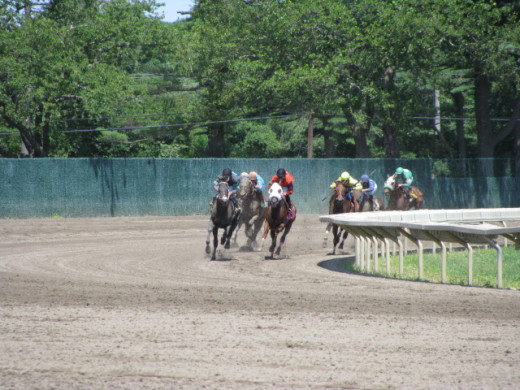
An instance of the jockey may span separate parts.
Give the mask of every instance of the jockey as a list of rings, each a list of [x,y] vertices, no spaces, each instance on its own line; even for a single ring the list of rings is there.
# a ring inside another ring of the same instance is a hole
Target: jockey
[[[350,175],[347,171],[343,171],[337,180],[333,182],[330,186],[331,189],[335,189],[337,184],[336,185],[336,181],[337,181],[341,181],[346,187],[350,187],[354,190],[358,190],[361,191],[362,189],[361,183]],[[350,191],[348,195],[351,199]]]
[[[365,174],[361,176],[360,181],[362,188],[362,195],[360,205],[360,210],[362,210],[364,205],[365,200],[368,198],[371,206],[371,210],[376,211],[379,209],[378,201],[374,202],[373,195],[377,189],[377,185],[374,180],[370,179],[368,175]]]
[[[251,171],[248,175],[249,178],[254,187],[255,194],[260,205],[259,209],[258,210],[258,217],[261,217],[263,210],[265,206],[265,202],[263,192],[265,185],[264,179],[256,172],[255,171]]]
[[[265,182],[264,182],[263,178],[254,171],[251,171],[248,175],[250,179],[254,186],[255,192],[256,193],[259,200],[262,205],[264,204],[263,194],[263,190],[265,186]]]
[[[336,183],[337,181],[342,182],[345,187],[347,187],[346,198],[351,201],[355,201],[354,197],[351,195],[352,190],[356,190],[361,191],[362,189],[361,183],[350,175],[348,171],[343,171],[336,181],[332,182],[330,186],[331,189],[335,189],[337,185]],[[333,213],[332,212],[333,208],[332,197],[329,206],[329,214]],[[355,207],[353,202],[352,207]]]
[[[401,187],[404,191],[409,201],[412,201],[413,199],[410,193],[411,188],[410,187],[413,181],[413,175],[411,171],[402,167],[398,167],[395,172],[393,176],[392,176],[396,183],[397,187]]]
[[[280,184],[284,192],[283,195],[287,203],[288,207],[288,212],[287,219],[289,220],[293,218],[293,211],[290,196],[293,192],[294,178],[289,172],[282,168],[278,168],[276,175],[271,178],[268,188],[270,188],[272,183],[276,182]]]
[[[232,201],[235,209],[235,212],[239,210],[239,209],[236,197],[236,193],[238,190],[239,182],[240,180],[238,175],[230,169],[226,167],[222,172],[216,179],[213,183],[214,190],[218,190],[218,183],[224,181],[228,183],[229,187],[229,197]]]

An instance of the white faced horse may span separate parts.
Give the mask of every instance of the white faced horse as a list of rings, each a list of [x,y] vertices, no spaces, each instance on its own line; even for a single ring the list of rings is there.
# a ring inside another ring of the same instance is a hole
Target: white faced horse
[[[278,233],[284,232],[280,240],[280,244],[275,253],[279,255],[283,246],[285,239],[291,228],[292,224],[296,218],[296,208],[293,202],[292,206],[294,218],[287,220],[288,206],[283,196],[283,188],[276,182],[271,185],[269,191],[269,201],[266,216],[266,220],[264,232],[262,239],[262,248],[268,233],[270,232],[272,243],[269,249],[270,256],[266,258],[273,258],[276,246]]]

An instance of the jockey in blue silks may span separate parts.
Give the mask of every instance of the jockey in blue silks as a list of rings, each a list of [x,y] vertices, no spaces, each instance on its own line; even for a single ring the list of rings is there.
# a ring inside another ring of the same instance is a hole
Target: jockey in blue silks
[[[362,192],[361,200],[360,205],[360,210],[362,210],[364,205],[365,200],[368,199],[371,205],[371,210],[376,211],[380,208],[378,202],[374,202],[373,195],[377,189],[377,185],[374,180],[370,179],[368,175],[361,175],[360,181],[362,188],[361,192]]]

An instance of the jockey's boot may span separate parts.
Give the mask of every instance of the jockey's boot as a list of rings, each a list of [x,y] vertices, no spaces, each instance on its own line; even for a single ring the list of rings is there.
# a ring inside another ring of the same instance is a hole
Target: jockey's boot
[[[405,193],[408,199],[408,202],[412,202],[413,200],[413,198],[410,191],[412,190],[408,188],[406,190],[405,188]]]
[[[359,210],[362,211],[364,206],[365,200],[365,196],[363,196],[359,204]]]

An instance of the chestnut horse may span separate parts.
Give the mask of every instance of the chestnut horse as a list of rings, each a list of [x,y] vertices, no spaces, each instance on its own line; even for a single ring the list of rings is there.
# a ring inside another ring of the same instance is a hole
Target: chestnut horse
[[[270,248],[269,247],[270,257],[266,256],[266,259],[273,259],[277,242],[277,237],[282,231],[283,233],[280,240],[280,244],[276,250],[276,255],[280,254],[287,235],[289,232],[296,217],[296,208],[293,202],[292,206],[293,214],[292,219],[287,220],[288,208],[287,203],[282,195],[283,191],[281,186],[276,182],[271,185],[269,192],[269,200],[266,214],[266,218],[264,232],[262,238],[262,248],[263,248],[267,234],[270,232],[272,242]]]
[[[393,176],[389,176],[385,182],[384,187],[384,191],[385,195],[388,199],[387,210],[401,210],[406,211],[414,208],[418,210],[422,209],[424,204],[424,198],[423,194],[420,189],[414,186],[410,186],[410,193],[412,197],[411,202],[408,198],[404,190],[400,186],[396,186],[395,180]]]
[[[352,187],[346,187],[342,181],[336,181],[335,193],[331,197],[329,203],[329,214],[338,214],[359,211],[359,205],[352,193]],[[332,226],[333,236],[333,250],[331,254],[335,255],[337,245],[340,243],[338,249],[343,249],[344,243],[348,235],[348,232],[342,229],[336,224],[328,223],[326,230],[326,235],[322,245],[325,249],[327,245],[328,234]]]
[[[218,183],[218,192],[212,204],[211,219],[206,242],[206,253],[210,254],[210,236],[213,232],[213,251],[211,260],[215,260],[218,243],[218,229],[224,229],[224,232],[221,238],[221,244],[226,249],[230,249],[230,242],[233,232],[237,225],[240,212],[235,213],[233,202],[230,200],[229,193],[229,184],[223,181]]]

